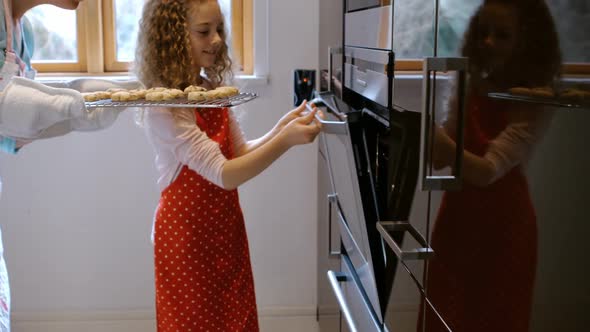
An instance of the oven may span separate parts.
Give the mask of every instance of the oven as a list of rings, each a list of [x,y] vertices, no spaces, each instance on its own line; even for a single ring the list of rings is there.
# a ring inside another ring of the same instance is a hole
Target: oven
[[[437,311],[428,300],[424,279],[427,259],[434,253],[429,244],[428,231],[431,227],[429,217],[410,221],[416,196],[423,192],[461,188],[461,167],[444,174],[435,173],[431,165],[438,79],[438,72],[456,72],[460,83],[458,87],[459,112],[456,137],[461,152],[464,84],[467,65],[466,58],[424,58],[421,94],[422,106],[415,110],[396,104],[396,87],[394,27],[395,5],[392,1],[346,0],[334,2],[335,6],[342,6],[343,28],[336,42],[323,50],[327,54],[328,90],[316,94],[314,101],[326,113],[319,145],[318,276],[318,317],[321,332],[344,331],[416,331],[423,314]],[[437,324],[447,329],[442,316],[430,315],[441,319]],[[462,153],[456,155],[457,164],[461,165]]]

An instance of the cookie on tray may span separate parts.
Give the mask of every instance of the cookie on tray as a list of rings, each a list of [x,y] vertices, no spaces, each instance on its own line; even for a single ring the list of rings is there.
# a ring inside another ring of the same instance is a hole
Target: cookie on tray
[[[172,95],[173,98],[184,98],[185,96],[185,92],[181,90],[177,89],[169,89],[165,91],[165,92],[171,95]]]
[[[221,99],[227,97],[227,95],[225,91],[216,89],[214,90],[210,90],[206,92],[205,93],[206,99],[208,100],[212,100]]]
[[[515,87],[509,89],[510,94],[514,95],[523,96],[533,97],[550,98],[555,97],[555,93],[553,89],[549,87],[537,87],[533,88],[521,87]]]
[[[207,100],[206,92],[202,91],[194,91],[188,93],[188,100],[193,101],[203,101]]]
[[[140,100],[141,99],[145,99],[146,94],[148,93],[146,89],[136,89],[132,90],[129,90],[129,92],[138,96]]]
[[[117,91],[119,92],[114,92],[111,96],[112,101],[127,102],[131,100],[131,94],[127,91]]]
[[[188,94],[191,92],[203,92],[208,90],[204,88],[199,86],[194,85],[190,85],[184,89],[184,93]]]
[[[537,97],[550,98],[555,97],[555,93],[553,89],[549,87],[536,87],[532,89],[532,95]]]
[[[222,86],[215,89],[225,92],[226,97],[231,97],[239,94],[239,89],[235,87],[229,86]]]
[[[560,95],[560,97],[566,99],[579,100],[583,100],[590,99],[590,91],[588,91],[580,89],[572,88],[574,89],[567,89],[563,91]]]
[[[531,89],[524,87],[515,87],[509,89],[509,93],[513,95],[526,96],[530,96],[531,92]]]
[[[121,92],[116,92],[112,94],[111,99],[114,101],[127,102],[132,101],[136,101],[140,99],[142,99],[140,95],[138,93],[130,91],[119,91]]]
[[[100,100],[108,99],[112,99],[111,98],[112,93],[107,91],[96,91],[98,92],[94,92]]]
[[[169,93],[165,91],[154,91],[156,92],[151,92],[147,93],[145,99],[148,101],[165,101],[174,99],[174,97]]]
[[[82,95],[85,101],[88,102],[95,102],[100,100],[100,99],[97,93],[92,92],[90,93],[82,93]]]

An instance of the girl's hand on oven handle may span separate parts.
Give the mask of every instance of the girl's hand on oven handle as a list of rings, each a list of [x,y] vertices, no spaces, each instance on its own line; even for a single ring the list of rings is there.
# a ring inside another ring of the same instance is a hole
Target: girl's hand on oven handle
[[[454,167],[456,145],[454,141],[447,134],[444,128],[436,126],[434,132],[434,143],[432,159],[432,165],[435,170],[439,170],[448,167]]]
[[[272,130],[275,135],[279,133],[285,126],[293,120],[300,117],[305,109],[306,109],[307,102],[305,99],[299,106],[288,112],[284,115],[280,119]]]
[[[303,114],[309,114],[310,112],[314,112],[315,109],[316,114],[314,118],[314,121],[319,125],[321,130],[322,122],[326,120],[326,117],[324,113],[318,108],[317,109],[316,105],[312,102],[306,105],[306,112]]]
[[[222,174],[222,180],[223,188],[227,190],[232,190],[236,188],[261,172],[269,166],[283,154],[293,146],[305,144],[313,142],[315,138],[321,131],[321,124],[316,118],[318,110],[315,107],[312,111],[304,115],[299,115],[287,123],[276,135],[256,149],[239,157],[229,160],[224,163]]]
[[[289,122],[281,131],[278,135],[281,140],[286,144],[287,148],[297,145],[307,144],[314,141],[316,136],[321,132],[321,122],[317,119],[319,110],[313,106],[312,112],[307,112]]]
[[[299,106],[292,110],[287,113],[280,119],[272,130],[274,134],[273,136],[277,134],[289,123],[294,120],[305,116],[315,108],[316,106],[306,100],[304,100]],[[317,112],[323,119],[323,113],[320,111]]]

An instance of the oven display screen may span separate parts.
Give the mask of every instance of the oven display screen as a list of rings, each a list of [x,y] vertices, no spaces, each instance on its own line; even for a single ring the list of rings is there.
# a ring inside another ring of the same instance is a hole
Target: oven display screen
[[[346,11],[349,12],[372,8],[385,6],[390,5],[391,5],[391,0],[347,0],[346,2],[347,6],[346,7]]]

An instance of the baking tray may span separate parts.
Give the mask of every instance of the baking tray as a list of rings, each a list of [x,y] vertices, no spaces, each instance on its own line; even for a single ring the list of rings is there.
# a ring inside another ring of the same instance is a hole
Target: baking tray
[[[232,97],[203,101],[192,101],[185,98],[180,98],[162,101],[148,101],[144,99],[133,101],[113,101],[110,99],[106,99],[93,102],[85,102],[86,109],[103,108],[111,108],[150,107],[184,108],[209,108],[232,107],[240,105],[250,101],[258,97],[257,93],[241,93]]]
[[[578,109],[590,109],[590,100],[575,100],[556,97],[551,98],[549,97],[541,97],[527,96],[513,95],[509,93],[489,93],[488,96],[492,98],[536,104],[541,105],[555,106],[556,107]]]

